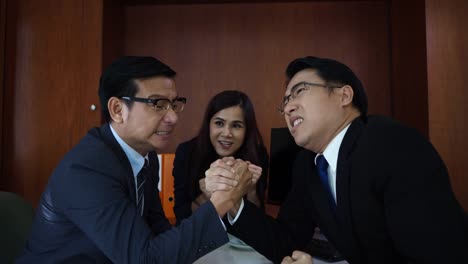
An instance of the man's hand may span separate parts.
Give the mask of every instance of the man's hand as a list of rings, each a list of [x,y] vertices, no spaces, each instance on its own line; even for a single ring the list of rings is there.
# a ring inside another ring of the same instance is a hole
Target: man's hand
[[[210,193],[217,191],[228,191],[233,189],[238,183],[239,175],[236,174],[236,170],[232,166],[235,159],[229,160],[229,163],[224,160],[220,159],[212,163],[209,168],[205,173],[205,190]]]
[[[211,192],[210,192],[206,189],[205,178],[201,178],[199,181],[200,191],[201,189],[202,193],[205,197],[205,198],[209,199],[211,196]]]
[[[219,215],[223,217],[227,212],[230,209],[239,202],[242,197],[246,194],[253,184],[252,179],[252,174],[248,168],[248,164],[240,159],[236,160],[232,158],[223,158],[225,159],[214,162],[206,172],[206,176],[205,180],[206,188],[212,194],[210,199],[214,205]]]
[[[294,251],[291,257],[290,256],[286,256],[281,263],[282,264],[311,264],[313,263],[312,258],[310,255],[304,252],[295,250],[297,251]]]

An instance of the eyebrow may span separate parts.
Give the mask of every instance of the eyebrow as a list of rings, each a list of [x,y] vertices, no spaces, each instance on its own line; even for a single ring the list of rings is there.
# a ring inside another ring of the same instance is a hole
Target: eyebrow
[[[244,121],[240,120],[235,120],[231,122],[234,123],[239,123],[244,124]],[[222,121],[226,122],[226,120],[220,117],[216,117],[213,119]]]
[[[178,95],[172,99],[171,99],[168,97],[163,95],[157,94],[152,94],[150,95],[146,98],[155,99],[162,99],[175,100],[179,98],[179,96]]]
[[[243,124],[244,124],[244,121],[239,120],[235,120],[231,123],[240,124],[238,123]]]

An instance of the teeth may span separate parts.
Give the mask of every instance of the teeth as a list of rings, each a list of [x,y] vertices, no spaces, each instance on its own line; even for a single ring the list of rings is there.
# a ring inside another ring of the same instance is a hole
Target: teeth
[[[301,118],[296,119],[293,123],[293,127],[294,127],[303,122],[303,119]]]
[[[169,131],[157,131],[156,134],[159,135],[167,135],[171,132]]]
[[[229,146],[232,145],[232,142],[220,141],[219,142],[220,144],[225,146]]]

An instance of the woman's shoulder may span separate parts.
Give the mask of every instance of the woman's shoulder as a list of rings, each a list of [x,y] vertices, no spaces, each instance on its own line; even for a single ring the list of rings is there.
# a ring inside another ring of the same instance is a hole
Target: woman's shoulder
[[[194,147],[196,143],[196,139],[197,139],[196,137],[189,140],[179,144],[176,149],[176,153],[181,152],[186,152],[191,151]]]

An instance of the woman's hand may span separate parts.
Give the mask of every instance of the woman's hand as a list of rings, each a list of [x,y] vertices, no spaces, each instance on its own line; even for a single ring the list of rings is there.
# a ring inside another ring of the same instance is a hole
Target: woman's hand
[[[248,166],[248,170],[252,173],[252,183],[255,185],[259,179],[262,173],[262,169],[261,167],[251,163],[248,160],[247,162]]]

